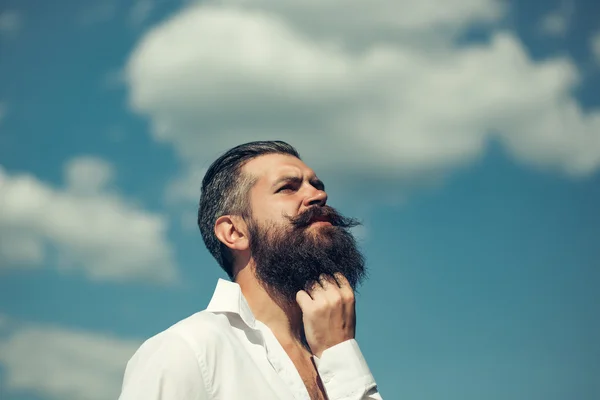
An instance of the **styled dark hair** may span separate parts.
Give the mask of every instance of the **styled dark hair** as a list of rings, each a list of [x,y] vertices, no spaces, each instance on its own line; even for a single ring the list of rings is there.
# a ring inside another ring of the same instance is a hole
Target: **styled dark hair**
[[[241,170],[244,164],[257,157],[268,154],[286,154],[301,159],[295,148],[282,141],[256,141],[237,146],[227,151],[211,164],[203,178],[200,197],[197,222],[204,242],[208,250],[231,279],[233,279],[233,256],[229,248],[218,239],[214,232],[214,226],[217,219],[224,215],[239,215],[246,219],[251,216],[248,194],[249,190],[255,184],[257,178],[243,174]]]

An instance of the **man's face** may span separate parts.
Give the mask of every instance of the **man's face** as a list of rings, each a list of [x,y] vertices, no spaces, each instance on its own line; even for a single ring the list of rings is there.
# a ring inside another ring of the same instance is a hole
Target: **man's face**
[[[252,219],[248,223],[251,249],[256,268],[256,275],[260,282],[275,291],[289,301],[293,301],[297,292],[316,282],[321,274],[332,275],[336,272],[343,273],[354,287],[364,276],[364,261],[348,228],[357,225],[356,221],[344,217],[326,204],[327,198],[323,183],[316,177],[315,173],[300,160],[292,156],[273,154],[259,157],[247,163],[243,172],[256,177],[257,181],[250,191],[250,203]]]
[[[326,204],[327,198],[323,183],[319,180],[314,172],[300,160],[293,156],[278,154],[268,154],[249,161],[243,168],[243,172],[257,178],[256,182],[250,192],[250,205],[253,219],[261,225],[289,226],[289,217],[294,217],[300,214],[310,207],[315,205],[322,206]],[[314,228],[329,224],[325,221],[315,221]]]

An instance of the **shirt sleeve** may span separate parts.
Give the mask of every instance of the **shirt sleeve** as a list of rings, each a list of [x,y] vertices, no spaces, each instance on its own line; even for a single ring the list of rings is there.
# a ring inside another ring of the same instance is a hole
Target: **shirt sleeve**
[[[329,400],[382,400],[375,381],[355,339],[351,339],[334,346],[326,350],[321,354],[321,358],[313,357],[318,371],[328,396]]]
[[[121,392],[119,400],[209,400],[206,382],[196,356],[184,339],[173,333],[164,332],[150,339],[143,344],[129,361],[126,368]]]

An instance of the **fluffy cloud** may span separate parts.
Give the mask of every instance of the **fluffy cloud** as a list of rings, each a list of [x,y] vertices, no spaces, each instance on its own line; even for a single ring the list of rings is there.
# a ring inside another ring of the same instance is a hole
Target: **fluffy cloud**
[[[424,0],[417,3],[409,0],[399,0],[392,2],[385,0],[328,0],[322,1],[310,0],[303,2],[268,0],[226,0],[220,3],[231,9],[263,13],[281,18],[289,28],[317,40],[334,40],[342,42],[348,47],[355,48],[370,47],[375,42],[389,42],[395,40],[422,45],[424,41],[441,40],[445,42],[464,31],[469,26],[494,23],[506,12],[502,1],[490,0],[453,0],[443,8],[434,0]]]
[[[166,239],[166,220],[161,216],[147,212],[128,202],[112,190],[110,184],[114,172],[111,166],[101,159],[90,157],[79,157],[68,162],[65,167],[65,188],[55,188],[27,174],[10,175],[0,167],[0,266],[25,265],[35,266],[42,264],[48,258],[47,245],[57,250],[59,267],[65,271],[80,272],[92,279],[120,281],[131,280],[143,280],[157,282],[174,282],[178,276],[172,257],[172,250]]]
[[[191,171],[187,176],[193,176],[222,150],[245,141],[277,137],[295,144],[315,168],[332,170],[356,177],[358,173],[373,176],[413,179],[450,170],[482,156],[490,139],[500,142],[522,163],[558,170],[578,177],[594,172],[600,165],[600,112],[584,112],[571,94],[580,77],[569,58],[558,58],[537,62],[531,59],[519,39],[509,32],[491,28],[489,41],[458,45],[460,34],[477,25],[493,26],[504,14],[497,2],[486,0],[454,0],[442,9],[434,1],[394,4],[382,0],[368,3],[356,0],[341,4],[338,0],[298,2],[228,0],[217,5],[210,3],[191,5],[147,33],[133,51],[125,68],[132,110],[151,118],[155,140],[172,145]]]
[[[111,336],[81,331],[75,331],[57,327],[29,325],[11,329],[9,333],[0,339],[0,362],[6,373],[2,391],[36,393],[51,399],[77,400],[84,399],[92,400],[117,399],[126,363],[140,345],[140,341],[124,340]]]

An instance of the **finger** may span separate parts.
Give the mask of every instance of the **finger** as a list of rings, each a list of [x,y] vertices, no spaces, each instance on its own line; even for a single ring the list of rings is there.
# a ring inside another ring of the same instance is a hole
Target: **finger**
[[[319,294],[317,293],[323,289],[319,280],[315,280],[306,284],[305,287],[304,291],[308,294],[314,299],[314,295]]]
[[[345,276],[341,273],[340,272],[336,272],[334,275],[335,279],[336,280],[339,287],[342,288],[347,287],[351,289],[351,286],[349,282]]]
[[[338,282],[342,295],[346,300],[350,300],[354,299],[354,291],[346,277],[342,274],[341,273],[337,273],[333,276],[335,276],[337,282]]]
[[[296,293],[296,300],[300,308],[303,312],[309,308],[310,308],[312,301],[313,301],[310,295],[305,291],[301,290]]]
[[[322,274],[319,278],[319,282],[324,290],[326,291],[338,288],[338,284],[333,276],[329,275]]]
[[[307,292],[311,297],[314,301],[317,301],[324,298],[326,294],[326,290],[324,285],[328,286],[328,283],[322,279],[321,275],[316,282],[315,280],[312,284],[309,285]]]
[[[345,297],[337,283],[335,277],[331,275],[321,275],[321,284],[324,289],[324,296],[327,300],[328,304],[333,305],[340,304]]]

